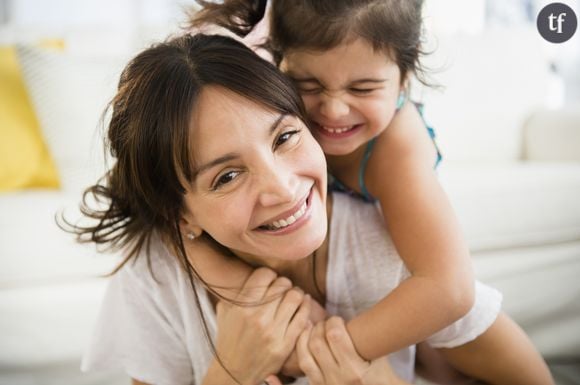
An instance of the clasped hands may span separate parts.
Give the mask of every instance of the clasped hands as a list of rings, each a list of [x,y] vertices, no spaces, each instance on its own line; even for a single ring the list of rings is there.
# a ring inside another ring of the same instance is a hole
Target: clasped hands
[[[309,318],[313,300],[300,289],[292,286],[292,282],[284,277],[278,277],[274,271],[266,268],[259,268],[252,273],[236,297],[232,302],[219,301],[216,309],[218,329],[216,344],[216,351],[230,378],[235,377],[231,384],[256,385],[266,382],[270,385],[282,385],[277,373],[294,376],[307,375],[310,385],[345,385],[349,384],[382,385],[399,384],[385,358],[369,362],[358,355],[347,331],[344,321],[338,317],[333,317],[314,324]]]

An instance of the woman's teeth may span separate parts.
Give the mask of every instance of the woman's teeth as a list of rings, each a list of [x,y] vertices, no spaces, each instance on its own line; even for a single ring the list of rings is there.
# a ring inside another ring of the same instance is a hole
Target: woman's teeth
[[[295,213],[284,219],[278,220],[266,226],[269,230],[275,230],[283,228],[288,226],[292,224],[301,217],[303,216],[306,210],[307,206],[306,200],[303,204]]]
[[[350,126],[342,127],[332,127],[322,126],[321,124],[320,128],[321,127],[326,131],[335,134],[346,132],[354,128],[354,125]]]

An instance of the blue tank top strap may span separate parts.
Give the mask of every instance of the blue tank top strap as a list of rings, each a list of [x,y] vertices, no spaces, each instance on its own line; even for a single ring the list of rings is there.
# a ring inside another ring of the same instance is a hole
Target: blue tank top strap
[[[367,143],[359,169],[359,173],[358,177],[359,181],[359,186],[361,193],[363,199],[368,202],[373,202],[377,200],[368,192],[365,183],[365,179],[364,177],[368,161],[372,153],[373,148],[376,142],[377,138],[375,137]]]
[[[397,100],[396,111],[400,110],[403,106],[405,103],[407,99],[407,95],[405,91],[401,91],[399,95]]]
[[[442,155],[437,144],[435,139],[436,135],[435,131],[432,126],[427,123],[424,117],[424,107],[423,103],[416,102],[414,103],[428,131],[428,133],[435,147],[437,155],[436,161],[434,167],[436,170],[442,160]]]
[[[419,113],[424,124],[428,131],[428,133],[435,147],[437,155],[436,161],[434,165],[434,169],[438,169],[437,168],[442,160],[442,155],[438,147],[435,139],[436,137],[435,131],[432,126],[427,123],[424,117],[424,104],[419,102],[413,102]],[[397,113],[400,110],[407,100],[407,94],[405,91],[401,91],[398,98],[397,103],[396,109]]]

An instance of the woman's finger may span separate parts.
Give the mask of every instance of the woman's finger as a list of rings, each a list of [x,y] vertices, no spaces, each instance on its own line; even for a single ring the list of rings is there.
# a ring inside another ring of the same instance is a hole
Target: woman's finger
[[[308,345],[309,350],[318,364],[323,374],[324,375],[332,373],[338,366],[338,365],[327,343],[325,332],[325,322],[320,322],[313,328]]]
[[[277,322],[281,322],[287,325],[290,320],[299,307],[303,303],[304,297],[304,291],[298,287],[293,287],[277,295],[279,296],[283,296],[279,302],[277,308],[276,308],[274,317]]]
[[[283,385],[279,378],[278,377],[274,375],[270,375],[263,381],[268,385]]]
[[[292,318],[304,301],[305,293],[301,288],[297,287],[293,287],[285,292],[283,296],[279,302],[275,313],[274,318],[278,323],[283,324],[287,326]]]
[[[300,334],[304,330],[307,325],[309,321],[311,309],[312,300],[310,295],[305,295],[301,304],[298,310],[294,314],[290,315],[291,319],[287,325],[287,328],[285,332],[285,338],[291,341],[296,341]],[[286,313],[283,317],[287,317]]]
[[[283,301],[288,297],[294,299],[293,303],[290,299],[285,306],[294,306],[294,313],[302,301],[302,297],[303,295],[301,290],[292,290],[292,283],[287,277],[278,277],[274,280],[273,280],[268,288],[264,293],[260,301],[260,305],[262,305],[261,316],[264,319],[268,320],[268,322],[274,325],[278,325],[276,322],[276,314]],[[287,325],[287,323],[280,327],[280,335],[282,335]]]
[[[312,330],[312,324],[309,323],[304,331],[300,335],[297,342],[296,347],[298,358],[298,364],[300,368],[308,378],[310,385],[324,385],[324,378],[320,369],[309,349],[308,345]]]
[[[286,277],[280,276],[273,280],[264,295],[264,300],[268,301],[276,298],[280,298],[282,294],[283,294],[290,290],[293,286],[291,281]]]
[[[270,288],[271,284],[277,279],[277,275],[273,270],[263,267],[254,270],[243,285],[235,299],[240,302],[257,303],[262,300]]]

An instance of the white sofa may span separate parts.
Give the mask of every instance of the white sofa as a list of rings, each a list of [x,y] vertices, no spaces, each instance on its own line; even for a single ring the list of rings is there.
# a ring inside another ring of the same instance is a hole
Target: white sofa
[[[543,43],[535,30],[493,30],[481,36],[441,37],[429,65],[449,68],[438,74],[437,80],[446,87],[443,93],[431,92],[424,96],[427,117],[438,132],[440,145],[445,159],[440,170],[440,176],[461,221],[479,279],[500,289],[504,294],[504,308],[526,330],[542,353],[554,362],[575,360],[580,378],[580,283],[580,191],[580,104],[564,106],[553,109],[546,107],[560,100],[560,83],[550,69]]]
[[[483,36],[466,36],[441,39],[435,60],[443,58],[448,67],[436,76],[446,88],[443,93],[424,94],[427,116],[436,129],[445,160],[440,170],[441,179],[458,214],[471,249],[476,270],[480,279],[502,290],[504,294],[504,307],[529,334],[548,360],[570,359],[580,363],[580,205],[580,109],[548,110],[542,107],[553,77],[536,43],[536,36],[528,31],[520,34],[490,34]],[[100,136],[95,133],[100,113],[113,92],[116,79],[126,58],[101,58],[94,60],[24,48],[20,52],[28,85],[50,148],[57,162],[63,183],[61,191],[30,190],[0,194],[0,384],[104,384],[127,383],[121,374],[113,373],[81,375],[78,371],[81,354],[88,340],[106,280],[98,276],[113,267],[115,256],[97,256],[93,248],[78,245],[54,224],[54,213],[63,208],[72,209],[78,205],[82,188],[94,181],[102,171]]]
[[[36,48],[25,46],[17,48],[22,71],[47,143],[58,168],[62,188],[58,190],[29,190],[0,193],[0,385],[33,384],[126,384],[128,380],[114,373],[98,374],[87,376],[80,373],[80,358],[89,338],[106,282],[101,276],[111,271],[116,261],[115,256],[98,255],[93,248],[77,244],[71,235],[65,233],[56,226],[55,217],[62,209],[69,213],[69,218],[79,218],[75,214],[84,188],[95,182],[103,169],[101,138],[97,129],[100,115],[113,92],[122,66],[127,59],[118,57],[98,58],[51,52]]]

